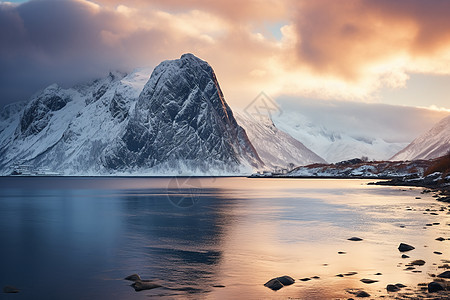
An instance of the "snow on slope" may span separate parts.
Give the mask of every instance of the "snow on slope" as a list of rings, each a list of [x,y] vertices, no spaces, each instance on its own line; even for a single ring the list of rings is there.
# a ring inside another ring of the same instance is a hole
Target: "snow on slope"
[[[294,167],[316,163],[325,163],[325,160],[320,157],[306,147],[300,142],[288,134],[278,129],[272,122],[268,116],[256,119],[244,112],[235,112],[235,116],[239,124],[245,129],[249,139],[257,151],[260,157],[266,165],[275,168],[284,168],[291,169],[293,164]]]
[[[425,159],[433,159],[445,155],[450,152],[450,115],[440,121],[427,132],[417,138],[405,148],[393,156],[390,160],[399,161]]]
[[[190,54],[183,54],[179,60],[165,61],[155,68],[149,80],[144,87],[136,103],[136,109],[130,117],[125,129],[114,142],[106,147],[102,157],[104,166],[111,170],[134,170],[158,168],[162,171],[166,169],[178,170],[185,166],[194,172],[215,175],[210,173],[211,169],[221,170],[229,174],[239,174],[251,171],[262,164],[254,148],[249,141],[245,132],[237,123],[230,108],[224,98],[213,70],[208,63]]]
[[[66,89],[53,85],[38,93],[25,105],[8,106],[0,113],[0,174],[7,175],[11,173],[13,164],[23,162],[35,168],[43,168],[69,175],[136,175],[212,175],[241,174],[262,163],[242,128],[237,124],[230,109],[226,103],[212,69],[207,63],[189,54],[177,60],[163,62],[152,72],[148,69],[139,69],[128,75],[116,72],[103,79]]]
[[[372,160],[386,160],[401,149],[405,147],[408,143],[391,143],[379,138],[370,135],[366,136],[359,134],[350,134],[335,128],[329,127],[324,124],[317,123],[317,121],[313,122],[308,116],[301,113],[301,111],[285,111],[279,116],[275,116],[273,120],[276,127],[285,132],[304,144],[308,148],[327,161],[327,162],[332,163],[365,156]]]

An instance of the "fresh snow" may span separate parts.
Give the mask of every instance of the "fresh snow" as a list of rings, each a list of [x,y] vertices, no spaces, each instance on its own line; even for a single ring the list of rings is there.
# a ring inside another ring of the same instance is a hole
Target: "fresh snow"
[[[433,159],[450,153],[450,115],[440,121],[427,132],[417,138],[406,147],[392,157],[391,160],[397,161],[424,159]]]
[[[407,143],[396,143],[388,142],[378,137],[358,135],[351,135],[345,132],[315,122],[300,112],[294,111],[283,111],[282,115],[276,115],[273,120],[276,127],[285,132],[304,144],[309,149],[330,163],[342,161],[354,158],[368,157],[371,160],[385,160],[389,158],[407,145]]]
[[[247,175],[262,163],[242,128],[237,124],[230,109],[225,102],[212,68],[205,62],[192,55],[183,55],[181,59],[163,62],[154,71],[144,68],[136,70],[128,75],[117,72],[111,73],[105,78],[67,89],[52,85],[32,97],[28,103],[6,106],[0,114],[0,175],[11,174],[14,164],[25,163],[35,168],[45,168],[68,175]],[[138,141],[144,137],[139,134],[141,129],[149,139],[135,151],[128,151],[134,146],[129,137]],[[177,114],[173,120],[166,119],[169,113]],[[156,142],[150,145],[152,139]]]
[[[291,136],[276,127],[268,116],[260,116],[256,118],[245,112],[235,112],[234,114],[239,124],[245,129],[250,141],[257,151],[260,157],[267,166],[273,169],[291,169],[294,165],[295,167],[315,163],[325,163],[324,159],[320,157]]]

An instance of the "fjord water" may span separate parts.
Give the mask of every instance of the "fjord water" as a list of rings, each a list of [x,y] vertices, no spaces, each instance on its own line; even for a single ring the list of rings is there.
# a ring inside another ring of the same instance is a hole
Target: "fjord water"
[[[442,205],[419,188],[405,188],[367,185],[368,180],[211,178],[19,178],[0,178],[0,286],[13,285],[21,290],[18,294],[1,294],[0,299],[146,299],[150,296],[186,299],[285,299],[289,297],[303,299],[346,299],[353,296],[346,289],[362,289],[373,295],[386,295],[385,285],[399,282],[414,288],[418,282],[430,282],[427,273],[437,273],[442,259],[449,259],[448,243],[434,240],[440,236],[448,237],[449,232],[445,212],[438,211]],[[164,287],[136,293],[123,278],[136,272],[144,279],[152,279]],[[297,282],[276,292],[262,286],[272,277],[291,275]],[[397,248],[401,241],[417,247],[409,253],[411,259],[403,259]],[[417,268],[421,273],[402,270],[413,259],[423,259],[427,264]],[[369,285],[359,282],[363,277],[379,281]],[[347,241],[353,235],[364,239],[358,242]],[[298,279],[313,276],[321,278],[303,282]],[[354,276],[335,277],[348,272],[358,272]],[[437,210],[437,215],[431,215],[425,209]],[[424,226],[428,223],[439,223],[432,226]]]

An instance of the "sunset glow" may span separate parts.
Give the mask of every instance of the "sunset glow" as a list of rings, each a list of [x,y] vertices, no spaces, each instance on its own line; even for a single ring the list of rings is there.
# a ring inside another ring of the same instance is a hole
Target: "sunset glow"
[[[25,98],[37,89],[54,82],[71,84],[102,75],[113,69],[128,71],[141,66],[153,67],[162,60],[176,58],[187,52],[193,53],[209,62],[215,69],[228,101],[235,106],[245,105],[263,90],[275,98],[282,95],[327,99],[385,103],[412,106],[450,108],[448,98],[450,74],[450,3],[446,1],[367,1],[359,0],[337,1],[326,0],[314,1],[176,1],[130,1],[44,0],[38,1],[0,2],[1,34],[0,60],[2,83],[2,104]],[[410,103],[407,97],[394,98],[391,94],[400,91],[404,95],[414,97],[410,77],[419,74],[426,80],[436,79],[432,97]],[[27,83],[21,92],[17,92],[16,85]]]

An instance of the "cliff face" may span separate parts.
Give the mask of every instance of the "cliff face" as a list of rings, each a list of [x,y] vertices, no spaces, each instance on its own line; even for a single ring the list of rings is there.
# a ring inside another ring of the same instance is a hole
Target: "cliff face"
[[[104,158],[105,166],[110,169],[133,168],[151,168],[163,165],[172,168],[188,168],[206,172],[211,169],[221,169],[230,172],[239,172],[243,165],[256,167],[261,164],[257,153],[249,141],[245,132],[237,123],[230,108],[226,103],[212,68],[205,62],[190,54],[185,54],[180,59],[161,63],[154,71],[139,97],[134,111],[123,133],[116,143],[106,149]]]

